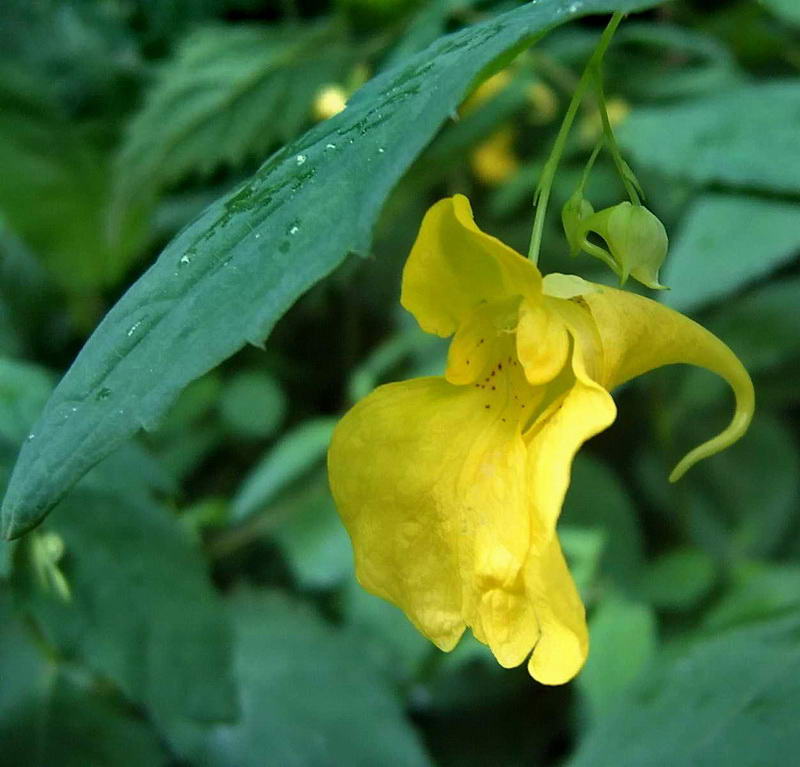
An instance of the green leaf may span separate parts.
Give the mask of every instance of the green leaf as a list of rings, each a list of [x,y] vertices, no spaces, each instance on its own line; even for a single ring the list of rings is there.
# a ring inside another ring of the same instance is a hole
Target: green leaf
[[[0,544],[0,579],[5,579],[9,577],[12,571],[13,563],[13,551],[15,547],[15,542],[3,541]]]
[[[278,594],[239,593],[232,604],[237,636],[237,666],[241,689],[242,717],[236,725],[215,727],[205,737],[195,740],[193,762],[213,767],[255,767],[293,765],[312,767],[331,765],[373,765],[385,762],[388,754],[392,765],[415,767],[431,765],[384,676],[364,657],[361,640],[326,624],[308,608]]]
[[[232,501],[231,518],[233,522],[240,522],[262,510],[276,498],[278,494],[307,472],[324,457],[336,420],[332,418],[319,418],[305,421],[281,437],[279,441],[269,449],[262,459],[245,479]]]
[[[712,96],[706,95],[676,104],[635,109],[617,130],[620,143],[633,154],[634,164],[652,168],[668,176],[685,178],[698,184],[718,183],[741,187],[752,187],[774,192],[797,193],[800,189],[800,133],[795,128],[800,105],[800,80],[788,79],[740,86]]]
[[[415,678],[425,660],[434,654],[445,664],[472,638],[468,631],[452,654],[443,657],[438,655],[440,651],[414,627],[403,612],[396,606],[366,591],[356,580],[351,564],[351,577],[342,590],[341,604],[345,628],[350,636],[357,637],[362,642],[364,655],[385,671],[388,676],[400,683],[407,683]]]
[[[3,681],[0,690],[0,767],[18,767],[22,765],[58,765],[62,767],[155,767],[168,763],[154,733],[142,722],[132,718],[117,701],[105,699],[84,680],[57,666],[35,642],[33,634],[13,612],[8,594],[1,594],[0,599],[0,677]]]
[[[753,562],[744,562],[733,569],[725,592],[716,604],[711,607],[704,619],[704,627],[714,631],[764,619],[792,608],[800,608],[800,567],[796,564],[784,564]]]
[[[48,279],[45,270],[28,247],[0,223],[0,304],[2,308],[4,331],[2,354],[14,357],[19,356],[34,345],[34,339],[45,337],[50,339],[52,331],[52,317],[56,312],[60,302],[54,294],[52,283]]]
[[[292,138],[307,120],[314,95],[323,84],[341,78],[345,62],[352,56],[338,27],[329,23],[304,26],[219,25],[194,31],[181,45],[175,58],[162,69],[140,113],[133,119],[118,159],[117,174],[119,186],[116,192],[123,204],[156,194],[159,190],[192,174],[205,177],[222,164],[236,165]]]
[[[390,69],[434,42],[436,38],[444,34],[448,18],[454,10],[458,9],[461,4],[456,0],[432,0],[423,5],[408,25],[404,33],[397,42],[387,58],[386,67]],[[463,5],[470,7],[472,3],[468,1]]]
[[[800,313],[792,310],[800,293],[800,277],[792,277],[772,281],[735,300],[722,305],[704,324],[734,349],[751,375],[779,366],[800,356]]]
[[[708,594],[714,585],[716,574],[714,562],[710,555],[699,549],[688,547],[680,547],[672,550],[649,563],[642,577],[642,591],[650,602],[657,608],[675,610],[685,610],[693,607]]]
[[[183,719],[210,721],[231,719],[236,715],[235,694],[231,672],[231,641],[223,607],[212,588],[197,545],[171,515],[140,492],[119,492],[97,474],[104,471],[117,474],[122,467],[127,483],[136,485],[131,464],[126,461],[123,467],[100,466],[59,508],[48,523],[48,530],[60,536],[66,549],[62,569],[71,590],[71,601],[65,602],[54,593],[45,593],[32,582],[24,583],[27,603],[48,638],[66,657],[78,659],[92,670],[113,680],[130,699],[147,706],[160,723]]]
[[[793,432],[768,413],[758,413],[746,437],[707,463],[703,473],[687,477],[687,487],[690,491],[689,519],[699,540],[704,540],[702,529],[708,515],[728,530],[726,549],[717,553],[728,556],[761,556],[772,552],[783,543],[797,517],[800,488],[800,455]]]
[[[108,158],[88,137],[88,132],[77,125],[42,95],[47,92],[42,83],[4,71],[0,75],[0,168],[0,210],[13,230],[39,254],[48,271],[64,290],[85,297],[86,293],[116,282],[130,263],[138,238],[137,224],[131,219],[122,219],[113,246],[108,234],[108,201],[110,178]]]
[[[612,592],[607,594],[593,612],[589,623],[591,642],[590,652],[586,665],[577,678],[578,686],[586,697],[593,716],[599,716],[611,706],[641,674],[651,661],[656,649],[657,641],[655,616],[651,607],[643,603],[632,601],[621,595]]]
[[[710,301],[728,296],[754,280],[774,270],[794,257],[800,248],[800,205],[744,196],[709,194],[698,197],[692,204],[675,238],[663,269],[663,282],[672,289],[664,295],[665,303],[682,311],[695,310]]]
[[[266,372],[251,371],[238,374],[228,381],[223,389],[220,405],[221,416],[227,427],[235,434],[241,437],[258,438],[267,438],[273,436],[284,418],[287,405],[285,396],[277,381]]]
[[[481,70],[508,51],[557,24],[586,13],[645,7],[648,3],[631,0],[577,0],[569,5],[531,3],[444,38],[401,66],[378,76],[359,91],[343,113],[317,126],[268,160],[251,180],[210,207],[169,244],[158,260],[106,316],[58,387],[34,431],[40,438],[24,446],[3,503],[3,532],[16,537],[35,525],[87,470],[142,426],[152,429],[183,387],[249,342],[260,345],[277,320],[299,295],[337,266],[349,251],[368,252],[373,223],[389,190],[459,102]],[[64,413],[74,408],[77,416],[64,421]]]
[[[642,534],[636,510],[620,481],[607,466],[585,454],[579,454],[575,460],[569,489],[565,501],[561,524],[566,527],[588,528],[602,533],[604,541],[600,567],[603,572],[613,579],[618,588],[625,590],[635,583],[643,558]]]
[[[274,534],[275,539],[282,549],[297,580],[304,589],[326,589],[335,586],[352,573],[352,551],[349,538],[338,515],[328,487],[327,477],[324,472],[284,505],[285,520],[279,524]]]
[[[441,347],[441,340],[423,332],[417,326],[400,330],[374,349],[370,355],[353,370],[348,387],[349,398],[352,402],[356,402],[366,396],[377,386],[385,381],[387,375],[401,366],[403,362],[412,359],[416,364],[412,363],[411,368],[424,367],[423,359],[427,351],[433,349],[438,353],[444,351]]]
[[[607,541],[607,534],[600,526],[589,528],[560,524],[558,531],[560,542],[571,573],[578,590],[585,602],[590,601],[600,570],[600,564]]]
[[[18,444],[27,437],[29,428],[43,408],[53,388],[53,376],[39,367],[26,363],[0,357],[0,437],[13,444]]]
[[[624,83],[625,93],[634,97],[633,101],[673,100],[712,93],[741,84],[742,75],[730,50],[716,37],[685,26],[672,25],[661,18],[653,22],[628,21],[620,27],[615,37],[614,45],[607,56],[605,68],[609,82],[616,80]]]
[[[790,23],[800,26],[800,7],[795,0],[761,0],[759,1],[777,16]]]
[[[800,729],[796,725],[796,712],[800,703],[800,615],[796,612],[790,616],[747,629],[727,632],[695,643],[672,660],[663,659],[643,681],[595,723],[581,743],[568,767],[638,767],[642,765],[669,765],[673,767],[732,765],[739,767],[763,767],[793,763],[800,748]]]

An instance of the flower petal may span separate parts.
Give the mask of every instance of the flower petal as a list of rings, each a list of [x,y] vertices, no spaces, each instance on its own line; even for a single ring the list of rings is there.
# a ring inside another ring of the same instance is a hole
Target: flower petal
[[[581,669],[588,655],[589,641],[585,617],[585,610],[566,564],[557,538],[553,536],[538,556],[530,558],[526,578],[527,587],[534,600],[534,609],[540,626],[541,634],[528,663],[528,670],[532,677],[543,684],[552,685],[564,684],[573,678]]]
[[[450,344],[445,377],[450,383],[462,385],[472,383],[485,373],[487,367],[491,366],[497,356],[507,352],[508,342],[517,325],[517,316],[519,312],[519,297],[512,297],[479,305],[459,326]]]
[[[497,239],[479,230],[474,221],[469,201],[462,194],[436,202],[427,212],[403,272],[401,303],[416,318],[423,330],[441,336],[450,336],[478,305],[516,295],[535,295],[541,290],[541,275],[533,264]]]
[[[667,364],[684,363],[700,366],[714,372],[728,382],[735,394],[736,408],[732,420],[723,432],[694,449],[680,461],[670,476],[670,481],[676,481],[695,463],[724,449],[740,438],[748,428],[754,409],[754,392],[752,382],[746,370],[729,347],[707,330],[687,317],[652,300],[628,292],[596,285],[596,290],[583,296],[595,320],[602,344],[598,381],[605,388],[610,389],[648,371]]]
[[[531,485],[531,500],[547,536],[554,535],[557,521],[569,483],[572,460],[583,443],[612,424],[616,416],[616,406],[610,394],[587,375],[580,346],[576,344],[573,348],[572,367],[575,377],[568,389],[560,396],[554,399],[523,436],[528,446],[528,472]]]
[[[531,491],[531,502],[537,516],[540,537],[533,540],[525,574],[526,590],[532,602],[540,630],[540,637],[528,665],[529,673],[542,684],[563,684],[577,674],[588,655],[588,637],[584,608],[565,563],[556,534],[556,525],[569,483],[572,462],[580,446],[591,437],[610,426],[616,416],[616,407],[609,393],[587,375],[583,354],[586,339],[570,328],[573,339],[571,371],[574,377],[566,391],[554,399],[524,436],[528,446],[528,475]]]
[[[561,317],[555,312],[549,310],[543,296],[538,302],[524,301],[519,308],[516,342],[516,352],[525,372],[526,378],[531,385],[538,385],[546,383],[556,377],[566,363],[569,350],[569,338],[566,326]]]
[[[336,504],[353,542],[358,580],[366,589],[400,606],[419,629],[443,650],[453,649],[466,624],[472,626],[477,637],[488,643],[502,665],[511,666],[524,661],[540,634],[530,600],[525,596],[524,567],[532,535],[525,448],[517,424],[503,419],[494,407],[486,407],[486,395],[474,387],[454,386],[439,378],[424,378],[380,387],[348,412],[335,430],[329,454],[329,477]]]

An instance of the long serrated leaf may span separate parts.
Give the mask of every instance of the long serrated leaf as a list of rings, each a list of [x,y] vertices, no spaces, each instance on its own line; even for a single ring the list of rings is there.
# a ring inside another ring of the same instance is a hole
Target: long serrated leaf
[[[466,93],[474,79],[497,59],[556,25],[583,14],[638,9],[657,4],[657,0],[576,0],[569,2],[534,2],[443,38],[402,65],[373,79],[354,96],[346,110],[273,155],[247,183],[212,205],[168,245],[159,258],[103,320],[57,388],[21,452],[3,504],[3,530],[8,537],[18,536],[35,525],[87,470],[140,427],[153,427],[183,387],[249,342],[260,344],[294,300],[341,262],[348,252],[368,250],[373,223],[390,189]]]
[[[0,80],[0,212],[12,231],[34,250],[56,282],[66,291],[84,298],[102,286],[114,284],[122,275],[134,254],[139,235],[136,222],[126,216],[120,216],[115,248],[111,247],[107,234],[107,203],[110,185],[109,163],[104,151],[87,138],[87,132],[81,125],[69,120],[58,106],[44,96],[46,81],[4,70]]]
[[[126,205],[188,175],[207,175],[224,163],[233,165],[290,139],[304,123],[315,91],[324,83],[339,78],[350,55],[339,26],[326,22],[305,27],[263,27],[252,25],[205,27],[190,34],[180,47],[177,56],[164,67],[148,95],[144,107],[132,121],[118,159],[117,205]]]

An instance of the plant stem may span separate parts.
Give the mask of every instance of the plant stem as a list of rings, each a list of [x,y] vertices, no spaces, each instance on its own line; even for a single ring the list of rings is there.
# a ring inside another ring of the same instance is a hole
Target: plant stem
[[[615,12],[604,31],[579,81],[562,122],[553,147],[544,167],[534,200],[536,210],[528,255],[535,265],[538,262],[545,216],[553,180],[571,128],[579,106],[594,77],[595,72],[601,62],[615,32],[622,18],[622,13]]]
[[[620,152],[607,112],[601,75],[599,69],[595,73],[595,86],[597,93],[598,108],[600,112],[606,145],[612,157],[614,163],[631,202],[635,205],[640,205],[641,201],[635,185],[632,180],[633,174]]]
[[[603,140],[601,139],[596,144],[584,169],[578,188],[579,193],[580,193],[582,197],[592,169],[597,157],[603,146]]]

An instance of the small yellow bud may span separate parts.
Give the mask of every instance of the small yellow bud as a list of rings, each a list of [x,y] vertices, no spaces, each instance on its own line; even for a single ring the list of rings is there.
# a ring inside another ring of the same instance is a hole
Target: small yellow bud
[[[502,183],[518,170],[519,164],[517,157],[513,150],[514,132],[510,126],[503,126],[492,134],[474,149],[470,158],[471,166],[476,177],[487,185],[497,185]]]
[[[318,92],[313,103],[313,115],[316,120],[321,121],[329,118],[344,110],[346,106],[346,93],[341,86],[334,84],[329,84],[321,88]]]
[[[462,116],[467,114],[493,98],[497,95],[509,85],[512,79],[511,73],[507,70],[502,70],[481,83],[469,96],[464,102],[459,110]]]
[[[558,100],[554,90],[542,82],[537,82],[530,85],[526,90],[527,97],[532,106],[531,115],[531,121],[536,124],[546,124],[552,121],[556,117],[558,109]]]
[[[584,118],[580,127],[580,138],[586,144],[591,144],[595,143],[603,131],[602,124],[602,119],[599,111],[595,110]],[[631,108],[627,101],[618,97],[612,97],[606,100],[606,109],[611,127],[616,127],[621,124],[630,112]]]

